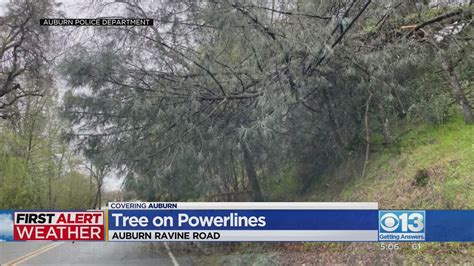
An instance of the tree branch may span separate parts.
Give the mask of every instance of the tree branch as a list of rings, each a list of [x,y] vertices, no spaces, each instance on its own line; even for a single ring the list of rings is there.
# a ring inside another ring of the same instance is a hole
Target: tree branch
[[[443,20],[454,16],[463,14],[464,12],[467,16],[471,16],[471,12],[469,11],[463,11],[465,10],[461,8],[454,11],[443,14],[426,21],[419,24],[413,28],[410,32],[410,34],[426,26]]]

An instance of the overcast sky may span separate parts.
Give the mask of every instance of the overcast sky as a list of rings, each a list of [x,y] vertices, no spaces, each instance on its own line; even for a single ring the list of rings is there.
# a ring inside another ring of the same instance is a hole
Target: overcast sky
[[[55,2],[60,3],[59,10],[64,13],[65,17],[70,18],[94,18],[99,14],[95,14],[90,7],[92,2],[91,0],[84,1],[70,0],[62,0]],[[121,186],[123,180],[118,178],[113,172],[104,179],[104,190],[107,191],[119,190]],[[81,32],[81,34],[76,35],[77,38],[69,40],[71,42],[75,42],[86,43],[89,39],[88,34],[85,28],[80,28]],[[119,15],[117,9],[112,7],[108,9],[105,9],[101,16],[110,16]],[[66,85],[64,81],[58,81],[58,85],[60,90],[65,90],[67,89]],[[70,30],[78,30],[79,28],[70,28]]]
[[[116,4],[105,9],[99,14],[94,14],[97,10],[90,7],[93,1],[89,0],[82,1],[72,0],[60,0],[55,2],[59,4],[58,10],[68,18],[93,18],[99,16],[116,16],[120,15],[120,10]],[[69,31],[73,34],[61,34],[61,36],[66,36],[69,38],[61,38],[60,40],[56,40],[58,46],[65,47],[68,45],[79,42],[84,44],[89,41],[89,34],[92,34],[91,31],[84,27],[80,28],[74,27],[52,27],[52,31]],[[104,180],[104,190],[108,191],[120,189],[122,182],[115,174],[112,174]],[[65,81],[56,76],[56,84],[60,94],[63,94],[68,89]],[[6,4],[11,0],[0,0],[0,16],[4,15],[6,11]],[[106,3],[111,1],[102,1]]]

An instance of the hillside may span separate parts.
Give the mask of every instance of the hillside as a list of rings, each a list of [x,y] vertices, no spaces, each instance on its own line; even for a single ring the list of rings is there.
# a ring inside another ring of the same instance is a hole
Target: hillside
[[[294,201],[378,201],[380,209],[474,209],[474,126],[466,126],[460,117],[455,117],[443,124],[435,126],[426,124],[414,125],[400,125],[398,134],[401,136],[396,143],[387,147],[373,147],[380,150],[371,153],[366,176],[360,177],[362,161],[358,159],[348,160],[330,174],[322,176],[307,195],[293,198]],[[454,243],[422,243],[419,250],[412,250],[412,243],[399,243],[400,250],[382,251],[379,243],[289,243],[267,244],[249,243],[238,248],[238,252],[229,252],[227,256],[210,256],[202,258],[202,262],[241,264],[272,264],[282,263],[286,265],[300,264],[349,264],[365,262],[370,263],[427,263],[456,264],[474,261],[474,245]],[[287,182],[287,188],[292,191],[291,182]]]
[[[381,209],[472,209],[474,205],[474,126],[465,126],[461,119],[453,118],[452,120],[440,125],[435,126],[423,124],[410,129],[406,129],[397,143],[378,152],[371,153],[366,176],[360,178],[360,172],[355,161],[348,161],[331,174],[322,178],[327,187],[315,187],[313,193],[308,200],[317,201],[377,201]]]
[[[454,118],[440,126],[420,125],[404,130],[398,143],[371,154],[366,176],[360,178],[360,160],[349,160],[330,174],[323,177],[321,183],[327,185],[314,188],[307,201],[378,201],[380,209],[474,209],[474,127],[465,125],[461,118]],[[474,245],[454,243],[421,244],[421,249],[413,251],[410,243],[399,244],[400,250],[382,251],[379,244],[343,243],[328,244],[318,243],[307,243],[303,244],[284,244],[277,259],[289,263],[345,263],[366,261],[383,263],[396,262],[459,264],[474,261]]]

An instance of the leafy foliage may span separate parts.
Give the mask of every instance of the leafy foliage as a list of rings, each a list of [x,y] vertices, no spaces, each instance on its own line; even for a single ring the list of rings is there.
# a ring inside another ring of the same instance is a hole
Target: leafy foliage
[[[388,145],[394,141],[393,125],[404,119],[427,119],[439,124],[451,111],[449,99],[451,92],[443,87],[443,80],[453,80],[454,70],[441,77],[433,72],[446,62],[439,51],[463,54],[448,42],[432,46],[398,30],[399,24],[413,21],[412,13],[415,6],[419,12],[430,13],[422,6],[411,3],[392,5],[368,1],[348,1],[322,2],[299,1],[276,8],[255,1],[245,2],[226,1],[158,3],[146,6],[132,1],[119,3],[125,5],[130,16],[156,17],[161,23],[159,27],[123,29],[103,29],[95,33],[95,41],[104,45],[91,47],[77,47],[62,63],[63,74],[72,89],[66,95],[64,116],[76,126],[70,135],[90,154],[105,154],[110,164],[124,171],[126,188],[148,200],[181,199],[201,199],[213,193],[249,190],[254,192],[254,201],[265,189],[259,183],[269,185],[274,182],[261,182],[264,177],[274,178],[287,169],[295,167],[303,191],[320,176],[351,156],[370,152],[369,146]],[[383,140],[377,142],[377,135],[383,136]],[[437,18],[437,13],[426,19]],[[468,47],[463,40],[461,47]]]

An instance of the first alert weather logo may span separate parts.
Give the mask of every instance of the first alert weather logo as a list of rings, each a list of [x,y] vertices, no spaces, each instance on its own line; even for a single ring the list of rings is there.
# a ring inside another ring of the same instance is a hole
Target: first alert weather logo
[[[379,241],[425,241],[425,211],[379,211]]]
[[[23,211],[21,212],[14,212],[13,227],[13,240],[56,240],[71,241],[77,240],[86,241],[102,241],[105,239],[104,220],[104,213],[101,211],[68,211],[64,212],[50,211],[37,212]]]

